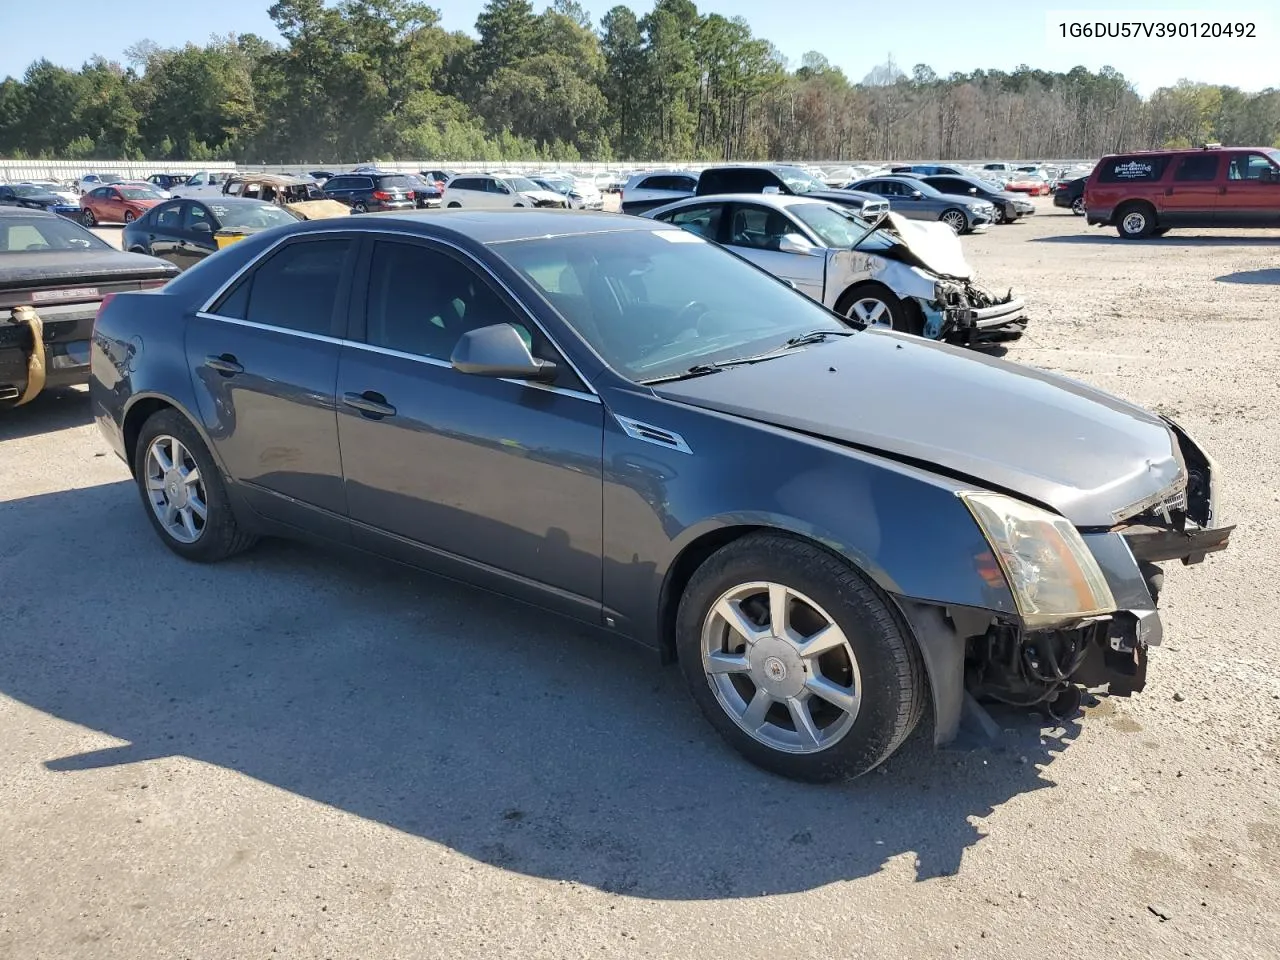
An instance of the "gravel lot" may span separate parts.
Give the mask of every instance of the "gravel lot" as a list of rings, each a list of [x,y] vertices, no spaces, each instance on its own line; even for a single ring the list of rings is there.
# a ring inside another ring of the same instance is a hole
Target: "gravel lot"
[[[1280,560],[1280,351],[1275,343],[1280,232],[1174,234],[1162,240],[1128,244],[1044,203],[1034,219],[963,241],[986,280],[1026,294],[1033,325],[1008,358],[1064,372],[1175,416],[1220,459],[1227,510],[1242,525],[1229,552],[1194,568],[1168,567],[1165,645],[1153,654],[1148,689],[1130,700],[1090,699],[1080,722],[1052,731],[1022,713],[1000,713],[1006,736],[999,746],[935,753],[919,736],[875,775],[837,788],[796,785],[753,770],[722,745],[688,701],[674,668],[660,668],[648,655],[521,607],[403,570],[275,543],[214,569],[183,564],[158,543],[124,470],[91,425],[83,392],[49,395],[0,419],[0,926],[0,958],[37,958],[674,957],[1036,957],[1280,957],[1280,672]]]

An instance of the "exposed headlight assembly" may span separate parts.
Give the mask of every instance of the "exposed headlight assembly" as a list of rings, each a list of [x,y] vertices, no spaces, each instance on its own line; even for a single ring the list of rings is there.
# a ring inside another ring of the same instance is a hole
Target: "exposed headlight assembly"
[[[1045,628],[1092,616],[1114,612],[1116,604],[1102,571],[1078,532],[1065,518],[1008,496],[986,492],[961,492],[960,496],[983,531],[1002,569],[1023,620],[1030,628]]]

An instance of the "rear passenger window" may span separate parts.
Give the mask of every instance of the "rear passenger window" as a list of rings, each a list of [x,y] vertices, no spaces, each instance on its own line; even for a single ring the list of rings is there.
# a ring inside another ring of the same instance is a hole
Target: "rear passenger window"
[[[1210,153],[1185,156],[1179,161],[1174,173],[1174,180],[1180,182],[1203,182],[1212,181],[1216,178],[1220,156]]]
[[[332,335],[337,298],[353,243],[350,239],[307,240],[288,244],[269,258],[236,286],[213,310],[216,315],[317,335]]]
[[[718,204],[682,209],[663,218],[672,224],[699,235],[709,240],[715,240],[718,234],[721,214],[723,207]]]
[[[1153,182],[1160,180],[1169,160],[1167,156],[1140,156],[1133,156],[1112,158],[1101,165],[1098,177],[1100,183]]]

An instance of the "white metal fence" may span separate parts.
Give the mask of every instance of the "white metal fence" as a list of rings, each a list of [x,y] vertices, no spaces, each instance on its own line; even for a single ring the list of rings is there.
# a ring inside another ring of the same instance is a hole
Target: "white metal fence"
[[[203,163],[171,162],[31,160],[14,160],[0,159],[0,178],[12,182],[31,179],[65,181],[77,181],[87,173],[108,174],[144,178],[154,173],[172,173],[193,174],[202,170],[235,171],[236,164],[229,162],[207,162]]]

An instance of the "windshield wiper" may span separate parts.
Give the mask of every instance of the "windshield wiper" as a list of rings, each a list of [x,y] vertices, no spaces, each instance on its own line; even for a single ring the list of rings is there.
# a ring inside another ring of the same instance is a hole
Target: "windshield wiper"
[[[642,381],[646,385],[650,385],[689,379],[720,372],[727,364],[697,364],[679,373]]]
[[[850,336],[855,331],[849,330],[817,330],[788,339],[784,346],[788,348],[825,341],[828,336]]]

